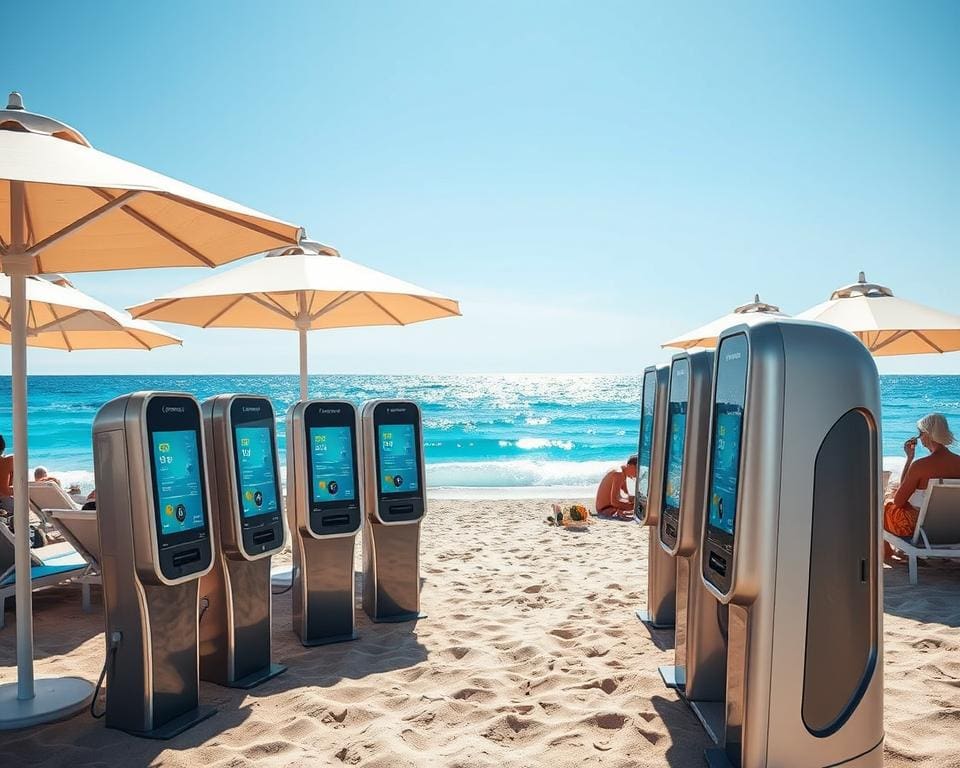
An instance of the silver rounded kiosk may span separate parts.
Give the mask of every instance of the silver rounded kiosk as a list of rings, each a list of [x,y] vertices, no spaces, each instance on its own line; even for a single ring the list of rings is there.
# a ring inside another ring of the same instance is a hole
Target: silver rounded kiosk
[[[374,400],[363,404],[362,416],[365,475],[364,490],[366,509],[362,547],[364,582],[362,603],[365,611],[374,622],[402,622],[421,618],[419,559],[420,527],[426,508],[421,416],[419,407],[409,400]]]
[[[213,510],[212,518],[216,542],[212,570],[200,580],[200,679],[231,687],[251,688],[285,671],[286,667],[272,662],[271,625],[272,621],[271,556],[284,548],[285,536],[273,407],[268,399],[260,396],[223,394],[207,400],[202,405],[207,451],[207,474]]]
[[[637,610],[636,615],[643,622],[654,628],[671,628],[675,625],[676,571],[675,561],[659,547],[658,530],[662,502],[667,404],[670,366],[648,366],[644,371],[640,431],[638,451],[638,476],[634,515],[639,524],[648,527],[647,608]]]
[[[880,553],[880,401],[877,369],[868,351],[854,336],[831,326],[780,319],[751,327],[737,326],[720,335],[714,381],[707,506],[701,546],[701,574],[707,588],[729,608],[724,747],[706,752],[709,764],[754,768],[776,765],[875,767],[883,765],[882,588]]]
[[[298,402],[289,409],[287,417],[287,478],[288,516],[293,542],[293,628],[304,646],[328,644],[356,639],[354,557],[355,541],[361,526],[363,507],[360,470],[358,417],[355,407],[347,401],[310,400]]]
[[[200,578],[211,569],[215,544],[205,470],[205,449],[200,406],[191,395],[175,393],[139,392],[111,400],[100,409],[93,424],[93,444],[107,645],[105,725],[144,737],[164,739],[173,737],[213,714],[213,708],[199,706],[198,645],[198,588]]]
[[[705,505],[714,355],[712,350],[678,353],[672,358],[667,412],[664,484],[658,534],[660,548],[675,559],[677,578],[674,665],[661,667],[659,671],[666,685],[679,691],[688,701],[715,742],[723,733],[726,660],[726,608],[708,591],[701,578],[699,552]]]

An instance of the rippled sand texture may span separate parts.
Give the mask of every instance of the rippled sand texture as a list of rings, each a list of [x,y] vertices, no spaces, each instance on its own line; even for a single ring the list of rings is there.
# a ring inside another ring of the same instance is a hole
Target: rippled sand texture
[[[423,553],[423,608],[430,616],[415,625],[372,625],[360,611],[360,641],[306,650],[291,635],[289,595],[275,598],[275,646],[277,660],[290,665],[287,673],[249,693],[202,684],[202,700],[221,709],[214,718],[169,742],[150,742],[108,730],[87,715],[19,734],[0,734],[0,760],[4,765],[69,766],[400,766],[701,766],[706,739],[692,713],[661,684],[656,666],[672,661],[672,639],[666,631],[651,636],[632,615],[642,601],[644,532],[630,523],[598,522],[583,534],[554,529],[543,524],[547,503],[524,501],[494,502],[436,501],[425,523]],[[960,766],[960,565],[922,569],[919,587],[906,586],[905,568],[887,572],[887,765]],[[39,673],[97,676],[103,659],[102,616],[82,613],[77,589],[38,593],[35,605]],[[14,613],[7,612],[8,627],[0,633],[0,680],[13,680]]]

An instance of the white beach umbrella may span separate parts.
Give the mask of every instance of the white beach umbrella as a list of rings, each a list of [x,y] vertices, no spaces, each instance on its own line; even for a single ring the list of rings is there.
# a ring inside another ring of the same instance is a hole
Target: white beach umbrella
[[[114,309],[78,290],[65,278],[58,276],[53,280],[32,276],[27,278],[26,289],[28,312],[27,346],[70,351],[87,350],[128,349],[148,350],[169,345],[182,344],[181,340],[149,322],[132,318],[128,313]],[[0,273],[0,344],[11,344],[10,317],[12,309],[10,299],[10,277]]]
[[[694,329],[676,338],[661,344],[662,348],[671,347],[686,349],[697,347],[714,348],[720,334],[729,327],[740,324],[752,325],[766,320],[772,317],[788,317],[777,307],[760,301],[759,295],[755,295],[754,301],[736,308],[732,312],[704,325]]]
[[[28,465],[26,404],[27,276],[48,272],[74,272],[176,266],[214,266],[286,243],[297,243],[299,228],[217,196],[94,149],[80,132],[54,119],[25,111],[19,94],[12,93],[6,110],[0,110],[0,266],[10,278],[10,331],[12,368],[18,679],[16,684],[0,685],[0,729],[21,727],[71,715],[82,709],[92,693],[92,685],[77,678],[47,679],[35,685],[33,666],[32,601],[28,533]]]
[[[890,288],[866,282],[864,273],[860,271],[858,282],[838,289],[831,295],[830,299],[797,315],[799,319],[814,320],[843,328],[855,334],[874,356],[938,353],[960,350],[960,316],[938,310],[894,296]]]
[[[300,399],[307,399],[307,331],[315,329],[383,325],[405,325],[427,320],[461,315],[457,301],[342,258],[335,249],[304,239],[298,246],[277,249],[258,259],[191,284],[154,300],[129,308],[133,316],[203,327],[297,330],[300,338]]]

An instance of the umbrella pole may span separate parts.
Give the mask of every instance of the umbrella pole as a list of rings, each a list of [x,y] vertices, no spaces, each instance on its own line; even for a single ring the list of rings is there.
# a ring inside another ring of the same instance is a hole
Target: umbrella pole
[[[26,275],[21,273],[11,274],[11,337],[13,414],[14,472],[13,484],[14,498],[16,623],[18,684],[17,698],[22,701],[34,698],[33,643],[31,572],[31,562],[29,542],[28,465],[26,405],[27,380],[26,375]]]
[[[299,333],[300,372],[300,400],[305,402],[308,398],[308,373],[307,350],[307,329],[303,327],[298,329]]]
[[[35,270],[33,257],[22,255],[26,245],[24,227],[25,198],[23,183],[10,181],[11,243],[3,259],[3,268],[11,279],[11,363],[14,453],[14,479],[15,577],[17,656],[18,675],[17,684],[0,685],[0,730],[20,728],[57,720],[75,714],[85,708],[93,693],[93,686],[80,678],[49,678],[40,680],[39,696],[36,690],[33,665],[33,643],[31,561],[29,542],[29,510],[27,416],[27,315],[26,278]]]

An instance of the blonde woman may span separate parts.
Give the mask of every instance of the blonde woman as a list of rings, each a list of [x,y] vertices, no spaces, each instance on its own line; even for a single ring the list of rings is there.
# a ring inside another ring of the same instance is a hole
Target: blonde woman
[[[960,479],[960,457],[947,448],[956,441],[943,414],[932,413],[917,421],[918,436],[908,439],[904,444],[906,459],[898,487],[888,494],[884,508],[884,528],[898,537],[910,539],[914,534],[919,512],[918,508],[922,501],[922,494],[931,479]],[[914,460],[917,440],[930,452],[929,456]],[[885,556],[889,561],[894,549],[885,543]]]

